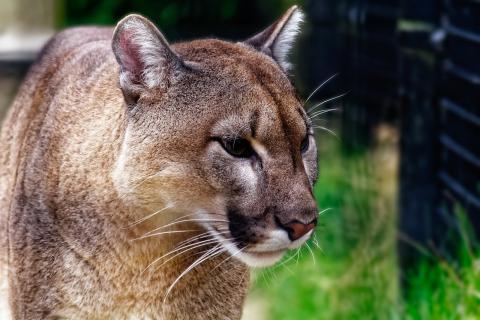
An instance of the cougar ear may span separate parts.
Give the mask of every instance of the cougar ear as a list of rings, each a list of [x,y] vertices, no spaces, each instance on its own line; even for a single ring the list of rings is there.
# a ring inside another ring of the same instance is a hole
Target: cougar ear
[[[291,65],[288,61],[288,57],[290,50],[294,44],[298,34],[299,34],[302,21],[303,23],[304,16],[303,12],[296,6],[292,6],[282,17],[263,31],[246,40],[245,43],[270,56],[281,66],[283,70],[287,72],[291,69]]]
[[[160,88],[166,89],[183,65],[182,60],[175,54],[162,34],[151,21],[144,17],[136,14],[131,14],[122,19],[117,25],[113,33],[112,48],[117,61],[120,66],[120,85],[126,99],[128,100],[137,98],[142,90],[159,87]]]

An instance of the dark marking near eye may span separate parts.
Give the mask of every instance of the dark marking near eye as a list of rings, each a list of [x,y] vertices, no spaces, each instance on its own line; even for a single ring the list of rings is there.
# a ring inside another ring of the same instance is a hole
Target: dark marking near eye
[[[297,164],[296,150],[294,150],[294,147],[289,138],[290,138],[290,130],[288,126],[285,122],[285,119],[280,115],[279,117],[280,119],[282,130],[287,138],[288,145],[290,150],[290,154],[294,171],[297,169]]]
[[[230,233],[235,240],[239,247],[248,245],[249,241],[247,240],[252,236],[249,231],[251,229],[247,218],[239,213],[239,211],[235,208],[229,208],[227,211],[227,215],[229,222],[229,229]]]
[[[282,114],[280,106],[283,105],[276,95],[272,88],[269,85],[269,83],[264,74],[254,66],[247,64],[255,80],[262,84],[262,88],[267,92],[277,107],[275,111],[281,123],[281,127],[287,142],[294,172],[297,170],[297,162],[300,163],[301,155],[299,154],[295,140],[294,134],[286,121],[284,114]]]

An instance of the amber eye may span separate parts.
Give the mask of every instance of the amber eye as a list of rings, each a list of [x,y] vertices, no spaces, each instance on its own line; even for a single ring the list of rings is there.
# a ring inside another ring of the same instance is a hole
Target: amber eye
[[[309,140],[309,135],[308,135],[302,140],[300,148],[302,154],[306,152],[306,150],[307,152],[309,148],[309,144],[310,138]]]
[[[221,144],[226,151],[230,154],[235,157],[244,158],[249,158],[254,154],[254,150],[252,148],[250,144],[247,140],[240,138],[229,138],[227,139],[222,139],[220,140]]]

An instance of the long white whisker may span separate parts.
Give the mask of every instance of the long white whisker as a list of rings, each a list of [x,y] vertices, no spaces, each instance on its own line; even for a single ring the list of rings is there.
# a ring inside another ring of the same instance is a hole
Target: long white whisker
[[[148,215],[130,224],[125,227],[123,227],[123,229],[130,228],[143,222],[164,211],[168,209],[173,208],[173,205],[167,205],[167,206]]]
[[[164,298],[164,303],[165,303],[168,296],[171,291],[178,282],[181,279],[189,272],[194,268],[199,265],[203,262],[214,257],[215,256],[227,250],[220,247],[222,246],[219,245],[215,247],[210,251],[209,251],[196,260],[185,270],[180,274],[177,278],[170,286],[167,290],[166,294]]]
[[[324,253],[324,252],[318,241],[316,234],[315,232],[314,235],[314,241],[315,239],[314,243],[320,251],[323,255]]]
[[[297,254],[296,264],[298,264],[301,252],[301,247],[297,249],[297,251],[296,256]]]
[[[177,221],[161,226],[150,231],[145,234],[146,235],[150,234],[156,231],[158,231],[171,226],[176,225],[180,223],[191,222],[224,222],[229,223],[229,221],[228,220],[214,219],[184,219],[186,220],[181,220]]]
[[[219,242],[219,240],[215,238],[211,235],[209,234],[210,238],[208,238],[203,240],[188,244],[188,242],[182,245],[182,244],[177,245],[175,248],[158,258],[148,265],[147,267],[142,273],[147,270],[150,266],[164,258],[179,251],[181,251],[178,255],[199,247]],[[226,238],[223,240],[222,238],[221,242],[232,240],[233,239]],[[198,240],[197,238],[195,241]]]
[[[187,252],[195,249],[200,247],[208,245],[212,243],[216,243],[219,241],[211,241],[213,242],[203,244],[196,246],[194,246],[176,254],[166,260],[159,265],[159,267],[167,263],[176,257],[182,255]],[[214,240],[216,240],[215,238]],[[206,251],[208,251],[207,249]]]
[[[203,238],[210,237],[211,237],[211,235],[209,231],[207,231],[192,237],[188,239],[184,240],[177,245],[180,245],[185,244],[190,242],[199,240]]]
[[[186,244],[206,238],[210,237],[213,235],[208,231],[205,232],[200,234],[196,236],[194,236],[188,239],[184,240],[177,245],[180,246],[184,244]],[[227,234],[230,232],[228,231],[217,231],[218,234]]]
[[[180,247],[181,248],[176,247],[176,248],[161,256],[157,258],[148,265],[141,273],[142,274],[150,268],[151,266],[159,261],[164,258],[179,251],[186,252],[193,249],[214,243],[218,243],[217,239],[207,239],[209,240],[200,241],[200,242],[187,245]]]
[[[333,131],[329,129],[322,126],[314,126],[311,128],[316,129],[320,129],[325,131],[331,134],[337,138],[338,139],[340,139],[337,134]]]
[[[179,246],[183,245],[184,244],[204,238],[210,236],[210,232],[208,231],[201,233],[195,236],[189,238],[180,242],[178,245]]]
[[[308,110],[309,113],[313,111],[320,106],[321,106],[327,103],[340,98],[344,97],[348,92],[341,94],[324,100],[318,103],[312,107]]]
[[[327,83],[338,75],[338,73],[335,74],[331,76],[317,87],[307,98],[304,103],[304,106],[314,94]]]
[[[318,216],[322,216],[324,213],[329,211],[333,209],[334,208],[328,207],[330,208],[326,208],[322,210],[319,212],[318,211]]]
[[[308,243],[305,243],[305,244],[310,252],[313,260],[313,264],[315,265],[316,263],[313,251],[312,250]]]
[[[274,269],[278,268],[282,266],[285,266],[287,262],[288,263],[291,260],[297,256],[298,251],[297,250],[295,254],[293,254],[284,261],[280,263],[276,266],[275,265]]]
[[[144,235],[140,237],[129,240],[130,241],[135,241],[156,236],[171,234],[178,233],[195,232],[202,231],[198,229],[190,229],[188,230],[175,230],[160,232],[147,235]]]
[[[338,108],[329,108],[331,109],[326,109],[320,110],[314,113],[310,116],[311,121],[312,120],[319,116],[320,115],[330,112],[335,111],[341,110]]]
[[[245,277],[250,270],[247,268],[246,269],[243,274],[240,280],[239,284],[242,284],[245,278]]]
[[[205,241],[209,240],[216,239],[209,231],[206,232],[200,236],[195,236],[183,241],[176,246],[175,248],[186,247],[187,245],[191,245],[193,243],[200,243],[201,241]],[[219,241],[223,242],[229,239],[225,236],[224,238]],[[228,232],[226,231],[224,232],[218,232],[218,234],[227,234]],[[218,239],[217,242],[219,242]]]
[[[246,249],[248,247],[246,246],[242,248],[237,250],[234,254],[229,256],[229,257],[226,258],[220,263],[209,272],[211,272],[216,269],[229,260]]]
[[[136,189],[145,182],[150,179],[158,175],[160,173],[158,172],[155,173],[147,176],[145,178],[139,179],[136,181],[140,181],[134,185],[131,189],[131,191],[134,191]],[[119,199],[122,199],[128,195],[130,193],[127,193],[120,196]]]

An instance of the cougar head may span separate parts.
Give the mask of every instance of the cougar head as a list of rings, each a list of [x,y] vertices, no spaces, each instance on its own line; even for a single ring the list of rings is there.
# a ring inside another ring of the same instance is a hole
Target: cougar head
[[[130,15],[119,22],[114,33],[112,46],[120,71],[120,87],[125,98],[126,122],[122,145],[112,174],[115,185],[124,200],[139,208],[147,208],[153,212],[164,207],[184,217],[183,221],[189,221],[204,229],[217,240],[223,249],[250,266],[266,266],[278,261],[288,249],[299,247],[310,237],[316,224],[317,210],[312,191],[317,174],[317,152],[310,121],[288,77],[290,66],[287,60],[288,54],[296,38],[303,15],[297,7],[291,7],[276,23],[244,42],[234,43],[213,39],[199,40],[171,45],[151,22],[139,15]],[[173,223],[181,230],[180,223]]]

